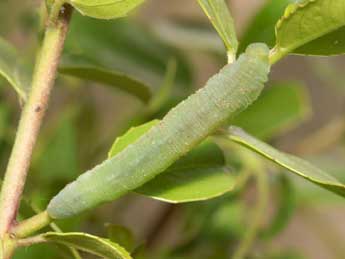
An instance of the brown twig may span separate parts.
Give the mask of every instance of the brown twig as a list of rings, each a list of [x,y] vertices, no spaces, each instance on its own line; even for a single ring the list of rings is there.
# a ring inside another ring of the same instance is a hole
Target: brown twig
[[[42,122],[45,113],[47,109],[50,95],[55,79],[60,58],[62,52],[70,18],[72,9],[70,6],[64,6],[63,12],[59,13],[56,21],[50,22],[47,26],[44,39],[37,60],[33,77],[32,86],[29,98],[24,108],[19,124],[12,152],[7,168],[1,194],[0,205],[0,239],[4,238],[9,231],[15,219],[23,190],[33,151]]]

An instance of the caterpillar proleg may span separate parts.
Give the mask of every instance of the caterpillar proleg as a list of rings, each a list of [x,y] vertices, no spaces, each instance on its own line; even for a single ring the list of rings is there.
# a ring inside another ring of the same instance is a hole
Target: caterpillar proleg
[[[269,50],[266,45],[257,43],[249,46],[246,51],[232,64],[227,65],[207,82],[206,86],[195,93],[179,104],[166,115],[161,122],[152,128],[144,135],[113,158],[109,159],[82,175],[75,181],[68,185],[52,199],[48,206],[48,212],[51,217],[58,219],[72,216],[103,203],[111,201],[144,184],[166,169],[226,122],[234,115],[241,111],[257,99],[264,86],[270,69],[268,58]]]

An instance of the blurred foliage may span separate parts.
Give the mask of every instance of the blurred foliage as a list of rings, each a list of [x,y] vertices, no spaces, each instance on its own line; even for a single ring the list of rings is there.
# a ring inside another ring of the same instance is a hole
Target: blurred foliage
[[[31,206],[43,210],[51,197],[64,186],[84,171],[104,158],[115,137],[132,126],[161,118],[168,110],[198,87],[195,78],[193,61],[188,58],[187,52],[190,48],[217,58],[212,60],[219,68],[225,61],[219,57],[225,50],[214,32],[202,21],[181,21],[165,21],[149,25],[134,17],[112,21],[101,21],[84,17],[76,13],[73,19],[60,71],[57,101],[59,109],[52,107],[36,149],[25,196],[31,205],[22,203],[20,219],[34,215]],[[204,202],[170,205],[180,214],[176,219],[163,218],[163,226],[173,223],[172,232],[181,225],[177,243],[152,249],[148,246],[147,233],[138,238],[126,228],[114,213],[120,214],[132,205],[128,202],[139,197],[135,194],[127,200],[123,199],[110,206],[58,223],[62,230],[68,232],[85,230],[107,238],[124,246],[135,255],[135,259],[182,259],[186,258],[225,259],[236,250],[253,218],[253,204],[251,200],[257,190],[255,178],[249,174],[244,177],[243,184],[223,196]],[[273,198],[270,204],[274,211],[258,230],[257,237],[247,258],[297,259],[304,258],[303,253],[284,247],[270,245],[283,231],[300,208],[338,205],[343,203],[341,198],[294,176],[283,176],[281,170],[263,161],[269,177],[269,192]],[[302,82],[272,81],[259,100],[248,109],[234,118],[231,122],[260,138],[274,143],[310,118],[312,108],[307,89]],[[242,35],[239,49],[240,53],[251,41],[262,41],[274,46],[274,25],[290,1],[268,1],[255,15]],[[0,79],[0,154],[1,168],[5,167],[14,137],[20,107],[7,81]],[[318,166],[344,182],[345,178],[344,152],[344,130],[330,147],[315,154],[301,154]],[[38,245],[18,250],[15,259],[35,259],[72,258],[61,254],[61,249],[51,245]],[[115,102],[122,98],[121,91],[148,102],[134,105],[124,97],[125,103],[100,108],[97,98],[103,99],[90,89],[102,89],[98,85],[105,85],[103,94],[112,96]],[[237,175],[248,173],[238,147],[233,145],[225,150],[226,166]],[[10,32],[11,13],[5,11],[13,8],[11,1],[0,1],[0,35],[8,37],[18,46],[22,45]],[[35,10],[29,10],[17,9],[20,14],[20,22],[13,27],[20,31],[32,32],[37,36],[40,32],[39,24],[30,18],[35,16]],[[119,86],[103,72],[125,75],[145,86],[144,95],[140,91],[133,93],[127,81]],[[106,110],[110,107],[113,118],[126,109],[133,112],[116,125],[109,118],[102,124],[100,109]],[[343,86],[345,81],[339,72],[319,74],[320,69],[315,71],[324,81]],[[334,64],[320,60],[322,72],[334,71]],[[28,49],[36,45],[37,39],[29,38]],[[175,72],[168,68],[172,59],[175,63]],[[113,134],[102,135],[104,128],[110,129]],[[76,72],[71,72],[71,68],[82,70],[83,76]],[[324,141],[329,143],[329,136],[323,134]],[[104,227],[104,218],[112,222]],[[139,210],[147,210],[144,204]],[[164,96],[157,102],[157,96]],[[158,240],[162,233],[157,233]],[[208,187],[218,187],[214,184]]]

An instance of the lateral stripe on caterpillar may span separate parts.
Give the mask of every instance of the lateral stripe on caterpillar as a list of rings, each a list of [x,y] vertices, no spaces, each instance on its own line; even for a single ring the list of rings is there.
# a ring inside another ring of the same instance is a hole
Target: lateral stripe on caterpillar
[[[80,176],[77,180],[68,185],[49,202],[48,213],[52,218],[60,219],[72,216],[103,203],[111,201],[144,184],[166,169],[177,160],[184,155],[233,116],[255,101],[261,92],[267,79],[270,68],[268,60],[269,48],[263,44],[252,44],[239,58],[235,63],[227,65],[207,82],[206,86],[189,97],[170,111],[159,124],[155,126],[138,140],[114,157],[106,161]]]

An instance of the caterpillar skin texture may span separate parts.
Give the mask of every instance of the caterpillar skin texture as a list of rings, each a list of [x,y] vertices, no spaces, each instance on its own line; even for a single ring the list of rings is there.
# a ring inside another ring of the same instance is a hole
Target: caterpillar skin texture
[[[48,214],[53,218],[58,219],[73,216],[103,203],[111,201],[128,192],[137,188],[147,182],[166,169],[173,163],[189,151],[228,120],[233,115],[241,111],[257,99],[263,88],[266,81],[270,68],[268,60],[269,49],[266,45],[257,43],[248,47],[245,53],[241,55],[235,63],[227,65],[207,82],[206,86],[189,97],[174,108],[166,115],[162,121],[151,129],[134,143],[112,158],[106,161],[80,176],[77,180],[66,186],[58,195],[53,198],[48,206]]]

